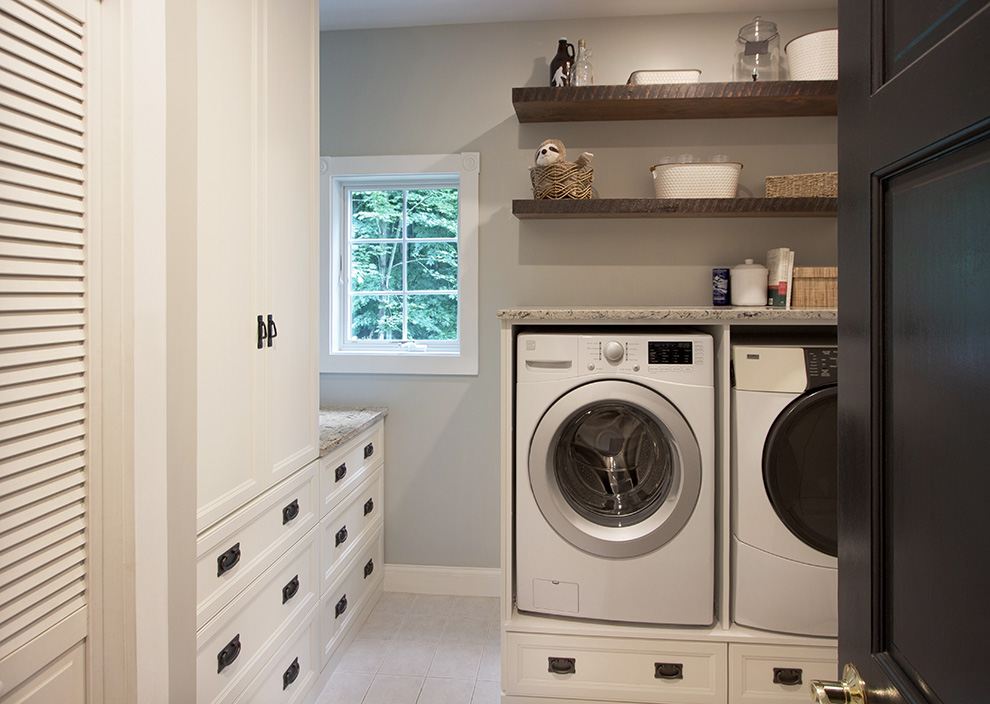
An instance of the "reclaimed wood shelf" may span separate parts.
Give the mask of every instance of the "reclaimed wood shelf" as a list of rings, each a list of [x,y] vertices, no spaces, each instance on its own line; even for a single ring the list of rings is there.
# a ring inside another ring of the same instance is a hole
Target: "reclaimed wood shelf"
[[[837,115],[838,99],[837,80],[823,81],[785,81],[634,85],[547,87],[521,87],[512,89],[512,101],[519,123],[546,122],[634,120],[831,116]]]
[[[536,200],[532,199],[512,200],[512,212],[518,219],[566,219],[570,218],[599,219],[613,218],[728,217],[835,217],[837,213],[837,199],[826,197],[802,197],[798,198],[723,198],[701,199],[667,199],[645,198]]]

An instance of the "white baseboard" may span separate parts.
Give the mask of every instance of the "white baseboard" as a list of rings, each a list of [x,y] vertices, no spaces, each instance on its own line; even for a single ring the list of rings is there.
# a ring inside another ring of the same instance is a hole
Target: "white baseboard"
[[[401,592],[421,594],[440,594],[462,596],[475,596],[496,597],[500,595],[501,583],[501,569],[385,564],[384,587],[386,592]]]

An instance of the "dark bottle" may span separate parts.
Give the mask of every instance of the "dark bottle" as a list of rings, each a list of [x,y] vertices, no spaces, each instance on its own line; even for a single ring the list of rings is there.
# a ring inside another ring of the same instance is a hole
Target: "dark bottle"
[[[570,85],[571,71],[575,58],[575,53],[573,44],[568,43],[566,38],[560,38],[558,44],[558,49],[556,54],[550,64],[550,87],[557,87]]]

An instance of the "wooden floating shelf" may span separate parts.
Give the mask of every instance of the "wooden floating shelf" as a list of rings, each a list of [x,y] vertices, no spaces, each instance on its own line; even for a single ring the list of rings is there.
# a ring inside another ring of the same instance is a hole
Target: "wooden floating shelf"
[[[563,219],[574,218],[595,219],[618,218],[723,217],[835,217],[837,213],[837,199],[825,197],[805,197],[801,198],[755,198],[665,199],[647,198],[536,200],[532,199],[512,200],[512,212],[518,219]]]
[[[776,81],[679,84],[546,87],[521,87],[512,89],[513,106],[520,123],[541,122],[676,119],[703,119],[820,116],[837,116],[838,98],[838,81]]]

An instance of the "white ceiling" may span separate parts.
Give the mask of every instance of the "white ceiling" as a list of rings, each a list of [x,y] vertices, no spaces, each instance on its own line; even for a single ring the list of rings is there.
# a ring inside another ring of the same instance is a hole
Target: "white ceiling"
[[[615,17],[708,12],[738,12],[753,13],[830,8],[836,8],[836,0],[758,0],[759,4],[738,0],[320,0],[320,30],[355,29],[491,22]]]

